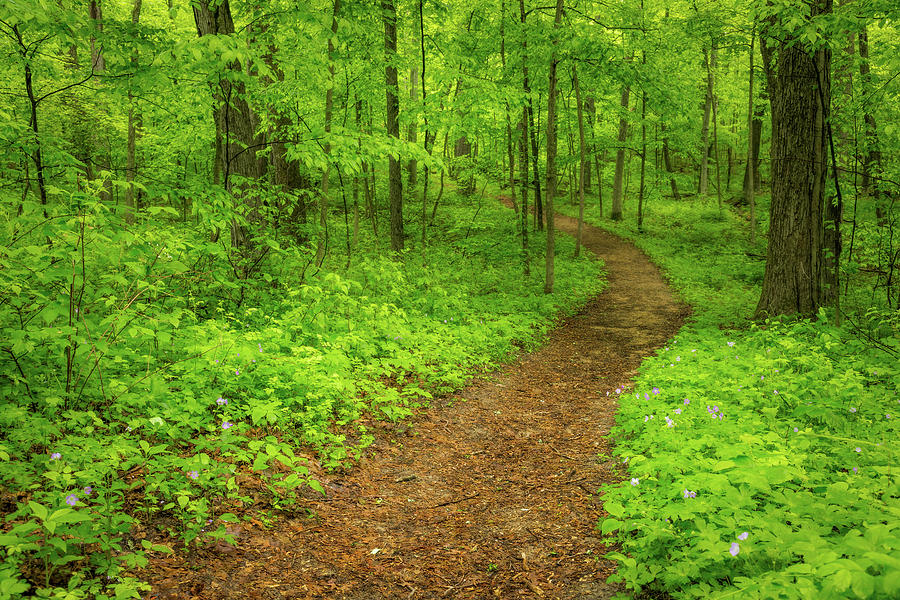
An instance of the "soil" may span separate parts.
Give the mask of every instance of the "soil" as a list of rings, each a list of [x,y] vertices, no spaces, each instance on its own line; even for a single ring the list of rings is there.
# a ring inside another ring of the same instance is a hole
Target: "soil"
[[[630,242],[585,224],[583,245],[605,261],[609,286],[574,315],[559,322],[542,348],[453,396],[437,399],[430,407],[400,426],[385,426],[361,463],[347,473],[322,475],[326,496],[307,496],[295,513],[284,513],[272,524],[255,519],[232,528],[238,547],[220,544],[184,555],[155,559],[146,574],[153,587],[151,599],[290,599],[324,598],[341,600],[531,598],[595,600],[611,598],[620,589],[605,582],[615,565],[601,557],[609,550],[595,525],[603,514],[599,487],[625,478],[606,436],[614,422],[617,405],[616,387],[626,388],[641,361],[676,333],[689,309],[677,301],[656,266]],[[575,235],[577,221],[557,214],[557,229]]]

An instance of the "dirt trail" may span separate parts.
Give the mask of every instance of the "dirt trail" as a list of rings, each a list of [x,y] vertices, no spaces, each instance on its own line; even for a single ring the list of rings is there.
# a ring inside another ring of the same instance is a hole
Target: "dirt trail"
[[[630,243],[597,228],[585,226],[584,246],[605,260],[610,287],[575,315],[558,324],[544,349],[519,359],[489,381],[480,381],[455,396],[438,400],[424,414],[378,438],[370,456],[349,474],[326,481],[327,498],[309,500],[300,514],[280,518],[270,530],[256,522],[241,525],[236,550],[223,545],[196,553],[190,560],[174,557],[154,564],[153,598],[251,599],[324,598],[352,600],[456,598],[460,599],[511,598],[606,599],[615,591],[604,583],[613,565],[599,557],[606,551],[595,527],[602,505],[595,493],[601,484],[623,479],[619,466],[605,458],[611,448],[603,437],[614,423],[615,387],[630,380],[638,364],[678,330],[688,310],[676,301],[657,268]],[[556,228],[574,235],[576,220],[557,215]]]

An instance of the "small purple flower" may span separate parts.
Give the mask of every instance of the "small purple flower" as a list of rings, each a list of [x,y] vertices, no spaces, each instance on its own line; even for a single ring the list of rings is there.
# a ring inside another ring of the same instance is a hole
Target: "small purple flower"
[[[730,341],[726,344],[730,347],[734,347],[735,343],[734,341]]]
[[[799,432],[799,431],[798,427],[794,427],[793,430],[795,432]]]
[[[226,430],[232,427],[233,425],[232,423],[228,421],[224,421],[222,424],[222,428]]]
[[[682,409],[680,408],[675,408],[673,412],[678,415],[682,414]]]
[[[657,395],[661,392],[660,391],[658,387],[653,387],[652,389],[652,393],[655,395]]]
[[[129,426],[126,426],[126,432],[131,432],[132,430],[133,429]]]
[[[79,499],[78,498],[75,494],[71,494],[66,497],[66,503],[70,506],[75,506],[77,503]]]
[[[236,352],[236,356],[239,357],[240,355],[239,351],[237,354]]]
[[[228,404],[228,400],[223,397],[219,397],[216,401],[217,405],[223,406]]]
[[[690,404],[690,400],[686,398],[684,400],[684,405],[688,405]]]
[[[696,493],[695,491],[691,491],[685,488],[683,491],[683,496],[685,499],[694,498],[696,497]]]
[[[858,467],[854,466],[852,469],[852,470],[854,473],[858,472]]]
[[[743,541],[747,539],[749,535],[750,534],[746,531],[745,531],[740,534],[737,537],[738,540]]]
[[[621,388],[616,388],[615,393],[617,394],[621,394]]]
[[[649,394],[647,393],[645,393],[645,400],[649,400]]]
[[[850,407],[849,411],[852,413],[856,413],[857,411],[858,410],[854,407]]]
[[[885,418],[887,419],[890,419],[891,417],[891,415],[889,414],[885,414]]]
[[[197,479],[199,475],[198,471],[194,470],[193,471],[189,471],[188,470],[187,475],[190,479],[195,480]]]
[[[729,552],[733,557],[737,556],[740,550],[740,547],[738,543],[734,542],[733,542],[730,547]]]
[[[632,478],[630,481],[631,485],[634,486],[638,486],[640,482],[639,478]]]
[[[93,490],[91,486],[86,486],[83,490],[83,491],[86,496],[90,496],[92,494]]]
[[[235,375],[240,375],[240,373],[239,369],[236,369],[235,371]]]
[[[217,364],[220,362],[219,359],[215,359],[214,363],[215,362]]]
[[[778,395],[780,393],[776,390],[773,391],[774,395]]]
[[[856,447],[854,452],[861,453],[861,447]]]
[[[681,356],[676,356],[676,362],[679,362],[681,360]]]
[[[57,452],[55,452],[50,455],[50,460],[59,460],[61,457],[61,453]]]

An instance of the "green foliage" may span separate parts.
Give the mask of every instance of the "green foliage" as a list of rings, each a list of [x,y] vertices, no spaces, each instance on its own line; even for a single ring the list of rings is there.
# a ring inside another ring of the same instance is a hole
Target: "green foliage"
[[[614,580],[623,581],[631,591],[662,590],[677,598],[894,598],[900,591],[900,490],[896,477],[900,376],[895,357],[848,330],[835,327],[823,311],[818,320],[751,325],[741,317],[751,313],[758,292],[762,269],[735,218],[695,204],[658,201],[642,235],[623,224],[615,225],[664,266],[668,277],[695,308],[694,319],[663,350],[643,364],[634,388],[622,392],[614,435],[616,452],[630,473],[627,481],[603,489],[606,516],[597,523],[603,534],[616,536],[622,550],[608,555],[620,564]],[[900,342],[895,320],[881,321],[881,344],[889,349]]]
[[[270,506],[286,506],[306,488],[325,493],[310,469],[348,466],[372,439],[364,423],[372,419],[400,421],[437,394],[461,388],[477,372],[492,368],[518,349],[537,343],[559,310],[572,308],[602,286],[598,261],[562,259],[558,266],[558,294],[541,294],[540,282],[522,278],[519,242],[511,213],[483,199],[478,205],[449,193],[425,254],[410,251],[399,261],[372,253],[356,255],[349,269],[346,255],[333,254],[330,268],[306,276],[310,250],[281,244],[275,231],[258,236],[270,256],[253,272],[233,266],[242,259],[203,234],[211,222],[226,225],[224,203],[195,204],[194,226],[164,206],[130,226],[91,189],[75,193],[53,190],[58,202],[48,206],[25,201],[17,218],[7,220],[0,241],[0,374],[0,498],[9,507],[0,534],[1,599],[28,593],[51,596],[136,598],[144,585],[134,576],[151,554],[231,538],[226,525],[252,503],[240,482],[261,479]],[[16,215],[20,202],[8,198],[3,214]],[[560,244],[571,256],[571,239]]]

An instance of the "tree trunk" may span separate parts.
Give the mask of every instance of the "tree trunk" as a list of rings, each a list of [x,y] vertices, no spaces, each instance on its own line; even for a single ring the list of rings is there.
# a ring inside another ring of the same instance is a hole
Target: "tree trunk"
[[[547,165],[546,186],[546,220],[547,228],[545,266],[545,278],[544,293],[548,294],[553,292],[555,276],[555,254],[554,205],[557,186],[557,171],[556,166],[557,144],[557,86],[558,82],[557,71],[558,59],[556,38],[554,38],[549,70],[548,93],[547,148],[546,161]],[[558,30],[561,22],[563,7],[563,0],[557,0],[554,24],[554,29]]]
[[[576,242],[575,257],[579,257],[582,241],[584,215],[586,174],[590,172],[587,163],[583,107],[579,82],[577,75],[576,65],[573,61],[572,70],[572,78],[576,96],[576,103],[578,123],[579,143],[579,188],[578,192],[579,202],[579,212]]]
[[[399,97],[398,76],[395,64],[397,49],[397,33],[396,29],[397,15],[394,0],[381,0],[384,29],[386,100],[387,132],[388,136],[399,139],[400,135],[399,124]],[[389,159],[389,198],[391,250],[396,253],[403,251],[404,243],[402,205],[402,181],[401,166],[398,159],[390,154]]]
[[[761,35],[761,44],[772,109],[772,144],[770,156],[772,172],[772,195],[767,258],[761,296],[756,311],[757,318],[788,315],[814,316],[823,302],[823,217],[824,191],[827,171],[825,126],[830,99],[830,54],[822,49],[811,55],[800,41],[780,31],[772,37],[779,41],[775,47],[770,47],[765,35]],[[831,12],[831,0],[824,0],[811,6],[811,17]]]
[[[642,144],[640,170],[640,180],[638,201],[637,222],[638,231],[643,232],[643,205],[645,190],[645,176],[647,147],[646,134],[646,91],[643,90],[641,100],[641,136]],[[644,54],[643,61],[646,64],[646,58]]]
[[[327,216],[331,161],[330,157],[331,147],[329,137],[332,127],[333,105],[333,92],[335,76],[334,57],[334,40],[338,27],[338,15],[340,11],[340,0],[333,0],[333,7],[331,29],[331,34],[328,38],[327,46],[328,68],[328,78],[329,84],[326,89],[324,122],[325,138],[323,149],[325,156],[326,166],[322,175],[319,200],[319,228],[315,266],[321,267],[325,257],[328,241]]]
[[[707,84],[702,125],[701,136],[700,168],[698,194],[704,197],[708,192],[708,179],[709,171],[708,167],[709,143],[709,127],[711,112],[713,101],[713,87],[712,72],[710,65],[709,57],[706,49],[704,47],[703,54],[704,66],[707,72]]]
[[[710,55],[710,60],[708,64],[709,72],[708,76],[709,86],[709,90],[712,100],[713,134],[713,143],[716,180],[716,189],[718,208],[721,213],[723,208],[722,199],[720,170],[719,149],[717,130],[718,120],[718,99],[715,94],[715,73],[717,62],[717,44],[713,42]]]
[[[745,198],[750,210],[750,241],[754,242],[756,233],[756,212],[754,179],[755,175],[755,166],[753,157],[759,153],[755,147],[753,131],[754,117],[754,57],[755,23],[751,36],[749,58],[749,70],[748,75],[749,83],[747,120],[748,124],[748,157],[747,166],[748,170],[745,178],[744,189]]]
[[[745,194],[747,193],[748,181],[748,175],[751,169],[750,164],[752,162],[753,182],[754,189],[758,191],[761,187],[760,166],[760,150],[763,121],[765,114],[765,108],[764,104],[755,104],[753,111],[751,131],[752,143],[752,152],[748,157],[747,165],[745,165],[744,177],[742,187]],[[760,90],[761,97],[760,100],[764,101],[765,95],[765,89]]]
[[[128,113],[127,132],[125,206],[125,221],[129,224],[133,223],[135,218],[135,190],[134,186],[135,170],[137,133],[142,123],[141,113],[135,110],[134,96],[129,85],[128,98]],[[142,5],[142,0],[134,0],[131,19],[133,25],[138,26]],[[132,52],[131,64],[136,66],[138,58],[136,52]]]
[[[232,176],[236,175],[252,180],[261,180],[265,173],[265,162],[256,156],[256,150],[262,146],[262,138],[256,134],[256,117],[244,97],[244,84],[222,77],[214,91],[216,102],[214,113],[217,134],[222,141],[218,167],[225,189],[244,202],[247,212],[247,219],[251,225],[260,221],[257,201],[252,194],[244,193],[246,185],[234,186]],[[200,0],[192,4],[198,35],[233,35],[235,31],[228,0],[215,3],[211,0]],[[250,245],[249,231],[235,220],[231,229],[231,242],[233,247],[245,247]],[[236,60],[228,64],[228,68],[239,73],[243,70],[241,64]]]
[[[864,119],[864,138],[862,164],[861,188],[864,196],[872,195],[875,200],[879,223],[884,223],[881,178],[882,174],[882,155],[877,130],[877,124],[874,116],[870,110],[871,103],[864,103],[865,108]],[[859,33],[860,72],[863,94],[868,94],[872,92],[872,79],[869,58],[869,49],[867,29],[865,25]]]
[[[678,202],[681,198],[678,188],[677,182],[674,175],[670,154],[669,139],[665,132],[666,132],[666,127],[664,123],[662,126],[663,139],[662,144],[662,151],[665,168],[670,175],[670,185],[673,197]]]
[[[418,70],[416,66],[410,68],[410,97],[411,105],[417,101],[417,90]],[[412,158],[408,162],[408,182],[411,187],[415,186],[417,182],[417,163],[416,159]],[[411,119],[407,127],[407,141],[413,143],[417,143],[417,128],[415,119]],[[415,114],[413,110],[410,110],[410,115]]]
[[[590,163],[590,158],[596,151],[593,141],[593,130],[596,113],[596,106],[594,97],[589,95],[584,98],[583,109],[585,113],[586,129],[591,132],[591,145],[586,148],[587,157],[588,163]],[[584,170],[583,181],[585,194],[590,194],[592,187],[592,170],[589,164]]]
[[[625,115],[629,105],[630,90],[629,86],[622,87],[620,103],[623,113],[620,119],[617,140],[618,144],[615,167],[614,183],[612,200],[611,219],[615,221],[621,221],[623,217],[623,181],[625,162],[625,150],[624,145],[627,138],[628,128],[628,124]]]
[[[542,209],[538,162],[538,145],[528,72],[527,57],[526,14],[524,0],[520,0],[519,4],[520,10],[520,22],[522,27],[523,87],[525,98],[525,111],[527,124],[524,133],[530,138],[532,163],[531,168],[533,178],[530,182],[534,191],[536,220],[538,229],[543,229]],[[525,189],[525,181],[523,181],[523,197],[527,197]],[[523,205],[527,205],[527,202],[523,201]]]

